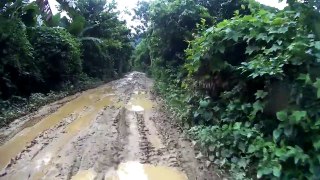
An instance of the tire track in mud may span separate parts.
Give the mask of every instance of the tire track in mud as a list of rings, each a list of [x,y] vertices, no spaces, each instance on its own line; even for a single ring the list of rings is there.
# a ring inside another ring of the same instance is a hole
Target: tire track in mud
[[[106,166],[107,167],[114,170],[121,161],[121,155],[120,153],[123,149],[123,143],[121,143],[120,138],[122,136],[119,130],[120,129],[121,115],[121,110],[112,108],[108,109],[106,108],[89,129],[88,132],[83,132],[74,143],[74,145],[78,151],[75,155],[81,154],[81,159],[76,161],[73,165],[73,169],[66,179],[69,179],[73,176],[77,174],[77,172],[90,169],[94,169],[94,171],[98,176],[103,177]],[[104,130],[108,129],[108,131]]]
[[[146,132],[148,131],[148,130],[145,125],[145,120],[143,115],[139,113],[135,113],[135,115],[137,120],[138,126],[138,130],[140,135],[139,148],[140,146],[141,156],[140,161],[141,163],[146,164],[151,163],[150,159],[153,154],[154,156],[154,148],[150,142],[148,140]]]
[[[9,164],[5,167],[5,172],[3,172],[0,176],[1,177],[5,175],[10,173],[14,173],[19,170],[21,171],[25,166],[25,162],[21,163],[19,160],[23,159],[25,161],[31,162],[38,154],[57,138],[55,135],[56,133],[62,134],[64,131],[65,127],[76,119],[74,114],[70,114],[66,119],[55,126],[49,129],[48,129],[41,133],[24,148],[16,157],[11,159]],[[55,134],[51,134],[54,132]]]
[[[0,128],[0,146],[4,144],[7,141],[14,136],[20,131],[24,129],[32,126],[36,124],[42,119],[51,114],[55,112],[61,107],[65,104],[73,100],[78,97],[81,93],[77,93],[77,94],[67,97],[64,98],[60,100],[49,104],[42,107],[38,110],[27,115],[17,119],[14,121],[7,127]]]
[[[164,176],[164,179],[170,179],[169,175],[172,170],[178,170],[187,174],[190,180],[207,180],[217,179],[214,174],[209,173],[203,162],[197,161],[196,155],[191,142],[183,137],[182,132],[173,122],[166,112],[161,111],[161,104],[151,93],[152,81],[143,74],[135,72],[122,79],[111,82],[99,88],[82,93],[78,98],[84,98],[80,101],[76,99],[69,102],[80,102],[85,104],[81,109],[77,110],[68,109],[71,113],[54,126],[41,132],[18,154],[12,159],[8,166],[1,171],[0,179],[80,179],[85,177],[89,179],[116,179],[120,177],[120,170],[130,166],[122,165],[126,163],[133,164],[136,169],[138,166],[146,179],[146,175],[142,172],[151,168],[154,173],[158,169],[153,166],[145,166],[141,164],[150,164],[163,167],[171,167],[172,169],[163,168],[157,176]],[[184,174],[178,178],[184,180]],[[109,95],[113,100],[108,100]],[[86,100],[91,103],[86,104]]]

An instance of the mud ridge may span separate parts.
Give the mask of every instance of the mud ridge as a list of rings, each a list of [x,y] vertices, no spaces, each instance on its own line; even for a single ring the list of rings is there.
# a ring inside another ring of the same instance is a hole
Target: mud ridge
[[[137,119],[138,124],[138,128],[140,136],[139,146],[141,151],[141,155],[140,162],[144,164],[146,164],[150,163],[150,159],[151,157],[154,153],[154,148],[150,142],[148,140],[146,132],[148,131],[148,130],[145,125],[145,122],[143,114],[139,113],[135,113],[135,115]]]

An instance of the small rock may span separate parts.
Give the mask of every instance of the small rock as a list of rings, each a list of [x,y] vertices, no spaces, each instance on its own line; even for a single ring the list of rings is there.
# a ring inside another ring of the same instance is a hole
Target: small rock
[[[211,162],[210,161],[206,161],[206,167],[208,168],[211,164]]]
[[[195,146],[197,143],[197,141],[192,141],[192,145]]]
[[[203,158],[203,155],[200,151],[196,157],[196,159],[200,159]]]

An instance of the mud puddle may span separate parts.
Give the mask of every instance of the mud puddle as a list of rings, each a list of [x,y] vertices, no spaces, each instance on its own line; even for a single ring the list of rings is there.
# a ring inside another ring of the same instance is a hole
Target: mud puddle
[[[142,164],[138,162],[128,162],[126,163],[121,163],[116,171],[108,172],[106,174],[104,178],[106,180],[164,180],[162,179],[169,180],[188,180],[187,175],[173,168],[166,167],[156,166],[149,164]],[[93,180],[97,177],[97,173],[94,170],[90,169],[89,170],[85,170],[79,171],[76,175],[71,178],[71,180]]]
[[[164,179],[171,180],[183,180],[187,179],[194,180],[216,179],[214,175],[207,173],[205,166],[195,158],[196,154],[190,141],[184,139],[178,129],[170,123],[173,121],[159,110],[160,106],[151,93],[152,81],[142,73],[134,72],[124,78],[109,83],[101,87],[83,92],[76,98],[63,105],[55,112],[42,119],[33,126],[24,129],[0,147],[0,179],[14,180],[19,179],[30,179],[34,180],[43,179],[70,179],[74,180],[81,179],[89,180],[93,179],[122,180],[126,179],[153,180]]]
[[[87,170],[79,171],[76,175],[71,178],[71,180],[94,180],[97,175],[95,171],[91,169]]]
[[[142,91],[135,91],[133,95],[129,101],[126,108],[131,111],[139,112],[146,111],[150,111],[152,109],[153,105],[152,101],[148,99],[146,92]]]
[[[13,158],[26,147],[28,143],[35,139],[39,134],[48,129],[56,125],[70,116],[71,113],[78,117],[76,121],[69,125],[67,129],[68,133],[71,135],[75,133],[83,128],[89,124],[92,119],[91,117],[96,115],[97,112],[103,107],[110,104],[111,100],[110,96],[105,96],[112,92],[110,88],[100,89],[90,91],[86,93],[74,100],[68,103],[62,107],[56,112],[42,120],[38,123],[32,127],[26,128],[19,133],[10,140],[0,147],[0,169],[4,168],[10,161]],[[82,111],[87,108],[91,108],[91,112],[85,115],[81,114],[81,110]]]
[[[119,166],[117,170],[118,171],[106,173],[105,180],[127,180],[131,179],[148,180],[164,180],[162,179],[169,180],[188,180],[187,176],[183,173],[173,168],[158,166],[156,166],[148,164],[142,164],[138,162],[126,162],[128,163],[123,163],[119,165]]]

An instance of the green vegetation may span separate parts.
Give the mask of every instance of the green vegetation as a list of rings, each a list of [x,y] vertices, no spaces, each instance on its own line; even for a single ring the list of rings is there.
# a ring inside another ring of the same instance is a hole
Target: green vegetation
[[[320,25],[319,0],[286,0],[289,6],[282,10],[261,5],[253,0],[155,0],[151,2],[140,1],[133,17],[142,23],[134,29],[136,33],[132,35],[125,22],[119,20],[115,1],[93,0],[81,0],[75,1],[59,0],[61,11],[66,11],[69,17],[61,17],[60,13],[47,20],[43,20],[38,5],[22,0],[4,0],[0,6],[0,126],[4,126],[14,119],[38,108],[43,105],[81,90],[87,89],[120,76],[132,68],[150,74],[155,80],[155,91],[164,97],[168,106],[181,121],[181,124],[189,130],[191,136],[197,140],[204,153],[214,165],[222,168],[234,179],[320,179]],[[136,46],[133,52],[133,46],[136,42]]]
[[[150,65],[151,67],[151,62],[149,53],[150,53],[148,45],[145,39],[144,38],[136,47],[133,56],[134,57],[133,61],[133,65],[136,70],[150,73],[149,70]]]
[[[318,1],[307,1],[301,3],[291,0],[288,7],[281,11],[276,9],[260,5],[252,1],[244,1],[237,3],[230,1],[207,1],[157,0],[149,4],[141,3],[136,13],[136,17],[142,18],[146,30],[137,36],[142,38],[133,55],[134,64],[135,68],[147,71],[156,79],[155,89],[164,97],[168,105],[175,113],[185,127],[190,128],[189,132],[200,144],[204,153],[214,164],[223,168],[235,179],[249,179],[253,178],[274,179],[317,179],[320,175],[320,116],[319,112],[320,104],[320,35]]]
[[[73,84],[78,80],[78,76],[81,74],[82,70],[80,47],[80,42],[64,29],[57,28],[41,27],[37,27],[35,28],[29,29],[28,37],[30,38],[30,42],[34,50],[34,59],[36,66],[40,71],[43,81],[42,87],[46,88],[46,91],[53,89],[58,89],[63,84],[70,82]]]
[[[100,0],[81,0],[77,1],[73,4],[67,0],[62,0],[58,1],[61,5],[60,9],[68,13],[68,17],[63,17],[59,14],[55,15],[47,21],[44,14],[41,14],[40,9],[36,3],[22,0],[6,0],[0,3],[0,116],[0,126],[5,125],[15,118],[34,110],[43,105],[65,96],[65,95],[96,86],[100,84],[104,81],[108,81],[120,76],[124,73],[130,70],[130,61],[131,53],[133,49],[130,37],[130,32],[125,23],[118,18],[119,13],[116,9],[116,4],[112,1],[108,2]]]

